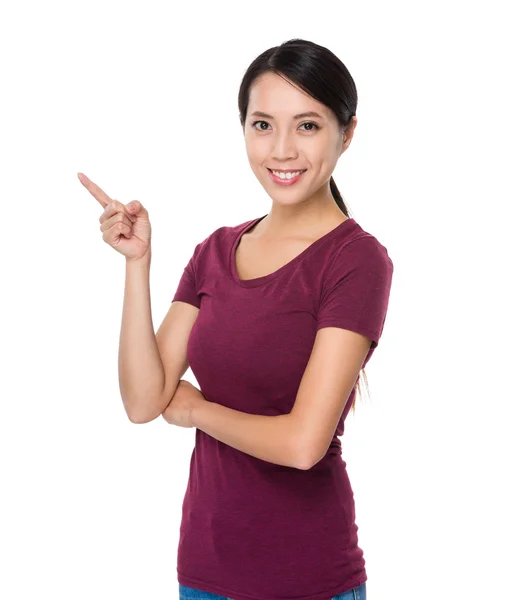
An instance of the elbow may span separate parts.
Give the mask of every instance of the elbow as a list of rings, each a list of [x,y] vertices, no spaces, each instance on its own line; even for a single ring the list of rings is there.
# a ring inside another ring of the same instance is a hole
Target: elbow
[[[298,467],[301,470],[309,470],[315,466],[322,458],[322,457],[318,458],[309,458],[301,462]]]
[[[134,424],[140,424],[148,422],[151,419],[147,419],[146,416],[139,412],[136,412],[132,410],[128,409],[128,407],[124,403],[124,408],[127,416],[130,422]]]
[[[295,463],[295,468],[302,470],[308,470],[312,468],[317,461],[314,457],[314,453],[310,451],[308,447],[303,447],[303,444],[298,442],[297,448],[294,452],[294,456],[296,457]]]
[[[128,412],[128,417],[131,423],[136,424],[141,424],[148,423],[154,420],[161,415],[158,414],[154,415],[143,415],[129,414]]]
[[[127,416],[130,422],[134,424],[141,424],[148,423],[157,418],[161,413],[157,411],[148,412],[147,410],[134,409],[131,405],[130,407],[127,402],[123,400],[124,408]]]
[[[320,462],[325,455],[327,451],[322,449],[322,447],[316,444],[317,445],[312,445],[301,450],[299,454],[300,459],[298,463],[297,468],[301,470],[309,470],[315,466],[319,462]]]
[[[290,462],[296,469],[303,470],[308,470],[315,464],[314,460],[314,454],[312,451],[312,446],[304,432],[300,422],[291,411],[287,416],[290,429],[288,432],[289,438],[291,441],[287,448],[291,455],[293,460]]]
[[[149,422],[152,419],[148,419],[144,418],[140,415],[136,415],[128,413],[127,414],[128,418],[131,423],[136,424],[141,424]]]
[[[305,458],[304,460],[300,460],[297,464],[297,468],[300,470],[309,470],[315,465],[317,461],[312,460],[306,457]]]

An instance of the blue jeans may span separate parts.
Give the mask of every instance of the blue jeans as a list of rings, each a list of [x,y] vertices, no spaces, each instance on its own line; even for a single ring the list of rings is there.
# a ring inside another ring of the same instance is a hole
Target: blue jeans
[[[179,584],[179,600],[233,600],[226,597],[188,587]],[[365,581],[364,583],[357,587],[342,593],[332,598],[331,600],[367,600],[366,583]]]

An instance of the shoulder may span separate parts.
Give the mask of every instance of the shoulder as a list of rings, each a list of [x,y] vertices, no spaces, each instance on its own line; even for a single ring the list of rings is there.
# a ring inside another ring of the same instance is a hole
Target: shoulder
[[[356,237],[343,248],[343,259],[348,258],[354,262],[363,263],[369,262],[380,263],[387,263],[392,265],[392,261],[390,257],[386,246],[381,243],[374,235],[364,232]]]
[[[393,264],[386,247],[372,234],[362,229],[356,222],[354,227],[331,248],[323,263],[321,281],[323,290],[336,287],[341,281],[343,285],[381,286],[385,287],[391,283],[393,272]]]
[[[387,247],[373,234],[365,230],[356,222],[351,231],[342,244],[339,245],[331,255],[331,262],[334,264],[341,263],[345,265],[360,266],[378,265],[382,267],[387,267],[393,269],[393,263],[389,255]]]

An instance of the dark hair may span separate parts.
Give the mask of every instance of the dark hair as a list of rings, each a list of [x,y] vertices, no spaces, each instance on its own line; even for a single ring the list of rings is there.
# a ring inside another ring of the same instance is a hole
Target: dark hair
[[[243,130],[245,126],[250,89],[259,76],[267,72],[272,72],[291,81],[312,97],[331,109],[336,116],[342,136],[348,126],[352,126],[352,118],[356,113],[358,99],[356,87],[353,78],[342,61],[328,49],[310,41],[297,38],[292,39],[265,51],[253,60],[244,74],[240,87],[238,97],[239,116]],[[344,214],[351,218],[350,213],[332,177],[330,177],[330,188],[335,201]],[[360,389],[359,378],[356,383],[356,392],[351,409],[354,410],[357,393]],[[366,372],[362,369],[364,380],[367,386]]]

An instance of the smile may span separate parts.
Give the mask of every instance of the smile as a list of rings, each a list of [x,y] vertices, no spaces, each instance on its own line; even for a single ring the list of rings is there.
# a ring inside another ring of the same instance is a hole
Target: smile
[[[274,172],[268,168],[268,170],[273,180],[281,185],[290,185],[298,181],[306,170],[297,171],[290,173],[275,171]]]

